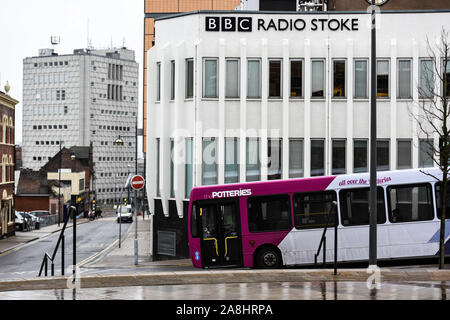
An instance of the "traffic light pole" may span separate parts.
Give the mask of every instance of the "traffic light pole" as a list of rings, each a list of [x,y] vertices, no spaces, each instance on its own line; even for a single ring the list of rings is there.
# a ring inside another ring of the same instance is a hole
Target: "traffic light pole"
[[[73,235],[73,275],[72,282],[75,283],[76,279],[76,235],[76,227],[77,223],[76,218],[77,211],[76,200],[75,202],[75,206],[71,206],[72,211]]]

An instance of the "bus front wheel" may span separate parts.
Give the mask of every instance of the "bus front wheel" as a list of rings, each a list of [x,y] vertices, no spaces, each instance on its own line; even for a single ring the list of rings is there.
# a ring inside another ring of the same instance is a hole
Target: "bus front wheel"
[[[278,249],[274,247],[264,247],[260,249],[259,249],[256,255],[255,260],[256,267],[260,268],[264,268],[268,269],[271,268],[275,269],[276,268],[280,268],[282,265],[282,260],[281,255]]]

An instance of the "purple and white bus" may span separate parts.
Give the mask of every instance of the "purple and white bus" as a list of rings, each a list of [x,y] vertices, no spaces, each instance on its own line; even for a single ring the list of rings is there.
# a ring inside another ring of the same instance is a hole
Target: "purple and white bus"
[[[337,200],[338,220],[338,262],[367,261],[369,254],[369,173],[259,182],[196,187],[191,191],[188,223],[190,256],[195,267],[203,268],[225,266],[276,268],[285,265],[306,265],[314,263],[314,259],[332,202]],[[378,190],[378,259],[398,259],[432,257],[438,255],[440,226],[440,184],[434,177],[441,178],[441,172],[436,168],[379,172],[377,176]],[[334,227],[327,230],[327,260],[332,262],[334,255]],[[450,256],[450,220],[446,220],[446,254]],[[334,226],[334,217],[329,226]],[[450,211],[450,200],[447,205]]]

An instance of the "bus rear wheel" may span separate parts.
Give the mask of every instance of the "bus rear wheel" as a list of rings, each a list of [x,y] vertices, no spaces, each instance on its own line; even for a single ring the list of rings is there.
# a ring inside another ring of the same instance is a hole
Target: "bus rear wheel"
[[[282,265],[282,261],[281,256],[278,250],[274,247],[265,247],[258,250],[258,251],[255,258],[255,263],[258,268],[273,269],[280,268]]]

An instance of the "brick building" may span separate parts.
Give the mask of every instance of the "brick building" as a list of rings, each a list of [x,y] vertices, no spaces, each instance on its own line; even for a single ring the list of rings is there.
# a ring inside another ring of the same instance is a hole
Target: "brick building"
[[[93,172],[92,151],[92,147],[73,147],[69,149],[64,148],[48,161],[39,171],[35,171],[28,169],[22,169],[20,173],[16,196],[17,202],[17,211],[26,211],[43,210],[48,211],[52,214],[60,214],[62,219],[63,209],[63,205],[69,203],[74,204],[76,203],[78,214],[84,213],[86,215],[89,210]],[[61,202],[59,206],[59,199]]]
[[[1,119],[0,142],[0,154],[1,158],[0,177],[0,193],[1,197],[0,210],[0,238],[14,234],[14,223],[15,219],[14,214],[14,153],[15,155],[14,141],[15,107],[18,101],[9,96],[10,87],[8,83],[5,86],[5,93],[0,91],[0,115]]]
[[[77,204],[78,213],[87,213],[89,211],[91,200],[92,181],[94,174],[93,168],[92,147],[81,147],[75,146],[68,149],[67,148],[63,148],[42,167],[42,170],[47,173],[47,181],[53,181],[58,185],[60,180],[62,184],[69,183],[71,187],[70,199],[61,200],[62,205],[63,204],[68,201],[75,203],[78,198],[82,198]],[[61,174],[58,173],[61,167]],[[53,190],[59,192],[54,187]]]
[[[46,174],[44,171],[33,171],[29,169],[25,169],[20,172],[20,175],[15,200],[16,198],[16,210],[19,211],[27,212],[39,210],[45,211],[49,211],[50,194]]]

